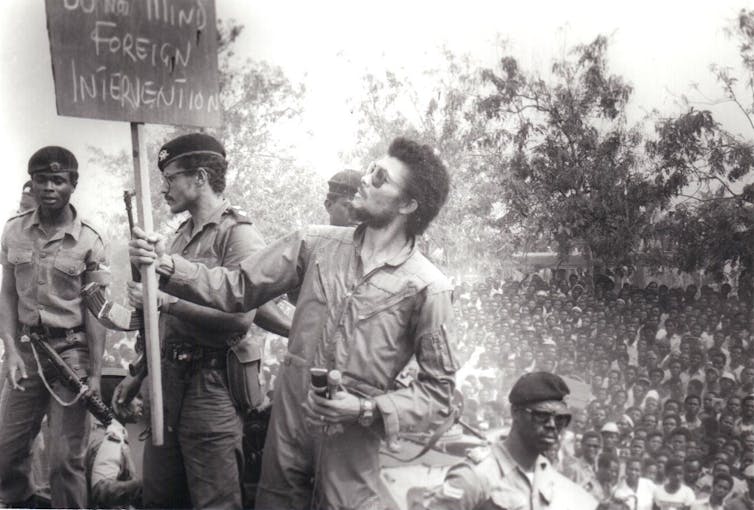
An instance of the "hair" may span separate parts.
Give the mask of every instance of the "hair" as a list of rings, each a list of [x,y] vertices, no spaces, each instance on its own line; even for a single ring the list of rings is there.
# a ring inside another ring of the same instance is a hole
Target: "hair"
[[[593,430],[592,430],[585,432],[582,436],[581,441],[582,445],[586,440],[594,438],[598,439],[601,444],[602,440],[601,434]]]
[[[701,465],[700,466],[704,465],[704,463],[702,457],[698,455],[690,455],[692,456],[687,456],[684,460],[684,464],[689,464],[693,462],[697,462]]]
[[[732,488],[733,484],[733,479],[729,474],[725,473],[719,473],[713,477],[713,485],[719,481],[720,480],[724,480],[728,482],[729,486],[729,488]]]
[[[219,156],[208,154],[195,154],[181,157],[177,160],[183,169],[196,171],[200,167],[206,170],[208,179],[208,183],[213,191],[218,194],[224,192],[226,185],[227,160]]]
[[[673,437],[678,435],[682,435],[688,441],[690,437],[690,433],[689,433],[688,429],[687,429],[683,427],[678,427],[674,429],[670,432],[670,437]]]
[[[437,215],[447,199],[450,186],[450,180],[448,170],[430,146],[421,144],[403,137],[398,137],[392,141],[388,149],[388,155],[402,161],[409,169],[409,175],[406,186],[407,194],[416,200],[418,205],[415,211],[408,216],[407,223],[407,233],[412,236],[417,236],[422,234]]]

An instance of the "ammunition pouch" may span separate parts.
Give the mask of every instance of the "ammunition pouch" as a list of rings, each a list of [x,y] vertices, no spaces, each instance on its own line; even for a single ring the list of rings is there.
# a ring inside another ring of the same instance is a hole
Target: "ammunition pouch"
[[[262,357],[262,348],[260,341],[246,334],[237,342],[231,345],[227,353],[227,364],[228,386],[231,398],[237,408],[244,416],[257,408],[263,403],[264,397],[260,376]]]

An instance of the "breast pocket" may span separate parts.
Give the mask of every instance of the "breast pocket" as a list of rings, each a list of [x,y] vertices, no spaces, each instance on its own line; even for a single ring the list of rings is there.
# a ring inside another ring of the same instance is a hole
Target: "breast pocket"
[[[86,268],[86,264],[84,258],[84,254],[78,254],[74,252],[67,252],[65,253],[59,253],[55,258],[50,276],[53,289],[56,295],[66,300],[75,300],[79,295],[82,282],[82,275]]]
[[[8,262],[13,265],[16,282],[22,285],[30,283],[30,278],[33,276],[32,271],[32,250],[26,249],[10,248],[8,254]]]
[[[529,508],[529,497],[520,490],[510,487],[500,487],[493,490],[490,497],[491,508],[505,510],[525,510]]]

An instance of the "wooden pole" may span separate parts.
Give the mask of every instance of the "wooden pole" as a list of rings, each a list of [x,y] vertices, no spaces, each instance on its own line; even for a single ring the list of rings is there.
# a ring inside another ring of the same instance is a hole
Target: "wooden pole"
[[[144,300],[143,313],[145,325],[145,350],[147,358],[151,420],[151,433],[153,445],[161,446],[164,440],[163,419],[163,405],[161,375],[161,362],[158,326],[157,300],[158,288],[154,265],[141,267],[141,278]],[[152,213],[148,166],[146,158],[146,147],[142,131],[144,126],[140,123],[130,122],[138,220],[140,226],[146,233],[154,230]]]

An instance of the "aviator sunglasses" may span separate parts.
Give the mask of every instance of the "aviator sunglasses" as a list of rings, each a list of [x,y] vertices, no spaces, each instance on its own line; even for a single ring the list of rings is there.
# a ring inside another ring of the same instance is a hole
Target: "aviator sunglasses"
[[[397,186],[397,184],[394,180],[390,178],[389,174],[386,169],[380,166],[375,163],[371,163],[367,170],[367,174],[371,176],[371,183],[374,188],[379,188],[385,184],[386,182],[391,181]]]

